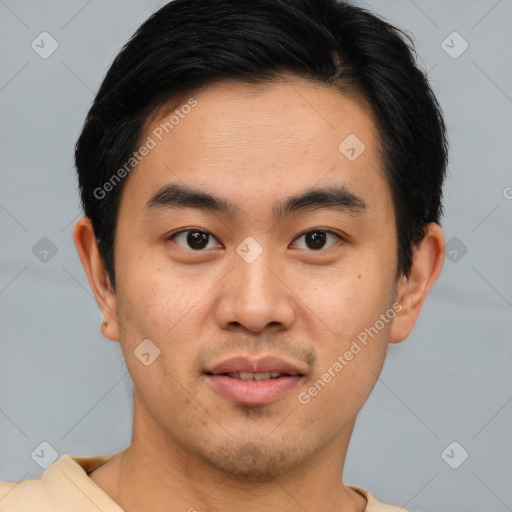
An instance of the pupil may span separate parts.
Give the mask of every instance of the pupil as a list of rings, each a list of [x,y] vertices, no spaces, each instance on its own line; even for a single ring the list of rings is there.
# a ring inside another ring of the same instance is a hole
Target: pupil
[[[187,236],[187,242],[191,248],[196,249],[202,249],[207,245],[208,241],[208,234],[201,232],[189,232]]]
[[[315,232],[317,231],[306,234],[306,244],[307,244],[309,248],[316,249],[321,248],[325,244],[326,238],[326,234],[323,232]]]

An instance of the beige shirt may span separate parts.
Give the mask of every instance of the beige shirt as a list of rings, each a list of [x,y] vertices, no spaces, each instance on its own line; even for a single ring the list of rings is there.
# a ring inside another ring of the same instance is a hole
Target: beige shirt
[[[0,482],[0,512],[123,512],[122,508],[115,502],[87,475],[111,458],[113,455],[93,457],[72,457],[68,455],[64,455],[46,469],[40,479],[29,479],[18,483],[14,482]],[[349,486],[354,490],[364,496],[368,502],[365,512],[408,512],[404,509],[381,503],[369,492],[359,487]]]

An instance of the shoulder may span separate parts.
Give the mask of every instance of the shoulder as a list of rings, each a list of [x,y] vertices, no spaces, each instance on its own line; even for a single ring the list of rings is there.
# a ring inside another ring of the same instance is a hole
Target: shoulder
[[[28,479],[20,482],[0,482],[0,506],[2,512],[14,512],[23,511],[29,507],[34,507],[34,509],[42,512],[46,512],[47,508],[44,508],[44,491],[40,479]]]
[[[402,507],[395,506],[387,504],[381,502],[367,490],[360,487],[349,485],[350,488],[365,497],[367,501],[367,505],[364,512],[409,512]]]
[[[101,510],[115,512],[122,510],[89,478],[88,473],[108,460],[112,456],[92,457],[72,457],[68,455],[63,455],[45,470],[41,477],[36,479],[28,479],[18,482],[0,482],[0,511],[5,512],[69,512],[71,505],[76,512],[88,510],[93,503]]]

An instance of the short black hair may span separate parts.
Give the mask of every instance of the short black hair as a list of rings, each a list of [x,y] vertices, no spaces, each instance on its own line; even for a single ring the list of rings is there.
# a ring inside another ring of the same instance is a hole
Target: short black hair
[[[256,84],[270,82],[288,74],[337,88],[341,92],[361,95],[370,107],[378,130],[381,158],[395,207],[398,248],[397,276],[409,275],[412,262],[412,247],[423,239],[425,226],[432,221],[439,224],[442,213],[442,188],[448,161],[448,145],[442,112],[425,74],[416,64],[414,44],[409,35],[367,10],[340,0],[174,0],[164,6],[145,21],[117,55],[97,93],[76,146],[75,157],[82,203],[85,214],[91,220],[101,256],[115,291],[114,252],[117,217],[124,180],[104,188],[126,163],[138,147],[146,119],[171,97],[189,94],[221,81],[232,80]]]

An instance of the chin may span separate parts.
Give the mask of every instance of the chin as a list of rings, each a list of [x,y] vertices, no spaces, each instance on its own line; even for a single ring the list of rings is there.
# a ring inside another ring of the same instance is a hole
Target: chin
[[[297,450],[290,446],[283,449],[282,442],[279,448],[274,446],[264,439],[261,443],[248,441],[224,443],[216,447],[214,451],[203,452],[197,454],[207,463],[216,468],[229,474],[231,478],[243,481],[250,481],[267,482],[273,480],[277,475],[300,462]]]

